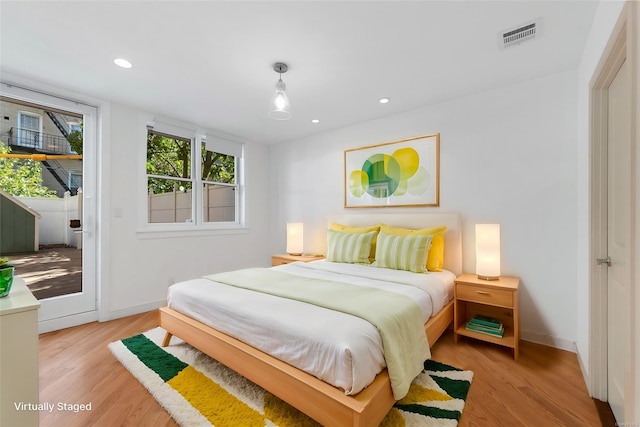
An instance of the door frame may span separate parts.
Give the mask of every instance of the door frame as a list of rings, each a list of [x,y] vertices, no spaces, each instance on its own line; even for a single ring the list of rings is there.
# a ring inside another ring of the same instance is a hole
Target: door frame
[[[636,75],[639,69],[638,44],[634,41],[638,31],[637,16],[640,8],[629,1],[624,7],[590,83],[590,201],[589,296],[590,312],[589,345],[589,389],[593,397],[604,401],[608,398],[607,334],[608,314],[607,301],[607,267],[596,263],[596,258],[605,258],[607,254],[607,207],[608,193],[607,189],[608,173],[607,169],[608,139],[608,89],[623,62],[628,60],[631,76],[631,87],[636,89],[632,97],[631,113],[633,118],[638,114],[640,98],[638,91],[639,80]],[[636,378],[640,375],[637,350],[633,350],[640,342],[635,338],[640,331],[639,317],[632,308],[638,305],[639,290],[637,285],[638,269],[632,266],[631,277],[631,296],[629,300],[631,353],[629,357],[631,385],[625,396],[625,417],[637,417],[640,408],[635,408],[640,397],[640,383]],[[631,209],[640,212],[639,207],[640,199],[635,195],[639,187],[637,173],[640,165],[639,156],[637,152],[639,125],[632,120],[631,139],[632,153],[636,153],[636,158],[632,160],[632,168],[637,172],[632,174],[631,193]],[[632,258],[637,262],[640,256],[638,252],[640,225],[632,216],[632,252],[636,248]]]
[[[105,169],[104,171],[105,140],[108,136],[104,126],[104,119],[109,120],[110,112],[110,107],[107,102],[58,88],[5,72],[0,83],[3,93],[9,97],[21,100],[28,100],[35,95],[42,95],[59,99],[68,103],[89,105],[97,110],[93,119],[95,123],[94,129],[96,146],[91,161],[90,167],[94,168],[93,175],[94,186],[93,205],[92,231],[95,237],[93,262],[89,269],[95,284],[94,308],[89,311],[43,321],[39,321],[38,328],[40,334],[104,319],[104,296],[106,292],[102,285],[105,281],[104,279],[105,245],[104,236],[108,234],[108,227],[103,224],[105,204],[106,200],[104,196],[103,188]],[[47,101],[39,103],[49,106]],[[85,268],[83,264],[83,275]]]

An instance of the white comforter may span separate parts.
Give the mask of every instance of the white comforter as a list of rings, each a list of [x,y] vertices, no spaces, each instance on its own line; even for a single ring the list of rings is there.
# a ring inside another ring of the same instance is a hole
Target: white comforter
[[[171,285],[168,292],[168,306],[178,311],[265,352],[344,390],[346,394],[356,394],[372,382],[375,377],[385,366],[381,339],[377,329],[366,320],[312,305],[222,284],[206,279],[195,279]],[[357,285],[377,287],[403,294],[413,299],[420,306],[424,321],[440,310],[452,297],[454,274],[447,271],[437,273],[419,274],[403,271],[376,268],[368,266],[317,261],[308,263],[297,262],[273,268],[288,273],[343,282]]]

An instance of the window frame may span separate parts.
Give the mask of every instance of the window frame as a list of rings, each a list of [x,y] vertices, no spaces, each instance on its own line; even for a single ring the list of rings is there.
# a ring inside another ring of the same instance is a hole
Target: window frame
[[[75,188],[78,189],[82,188],[83,171],[73,170],[69,170],[68,173],[68,187],[71,189]],[[75,177],[80,177],[81,185],[77,186],[78,187],[73,186],[74,178]]]
[[[43,116],[37,113],[29,111],[23,110],[18,110],[17,119],[17,128],[19,136],[18,141],[19,141],[18,146],[40,150],[43,148]],[[37,146],[24,145],[22,142],[22,131],[37,132]],[[23,117],[30,117],[38,119],[38,130],[27,129],[23,127],[24,121]]]
[[[148,187],[150,178],[155,179],[160,179],[175,182],[181,182],[190,183],[192,187],[191,198],[191,213],[190,218],[182,222],[149,222],[148,215],[147,216],[147,224],[184,224],[182,223],[191,224],[196,222],[194,215],[194,210],[196,207],[196,194],[194,190],[195,186],[194,178],[195,174],[194,167],[194,138],[165,132],[156,130],[152,127],[148,127],[145,139],[145,162],[147,157],[149,145],[148,144],[149,133],[164,137],[183,141],[189,143],[189,177],[187,178],[177,176],[150,174],[147,172],[145,164],[146,183],[147,189],[146,198],[147,202],[146,207],[148,213],[150,208],[149,203],[149,196]]]
[[[206,138],[199,137],[200,144],[199,145],[198,157],[199,161],[196,167],[196,180],[199,186],[200,190],[197,195],[200,199],[198,204],[200,208],[197,212],[200,216],[200,222],[204,224],[227,224],[231,222],[227,221],[222,222],[218,221],[204,221],[204,211],[205,207],[204,202],[204,185],[215,185],[235,188],[234,200],[235,198],[234,221],[235,224],[240,224],[239,205],[240,201],[239,199],[240,187],[238,183],[239,179],[238,174],[239,165],[241,157],[233,156],[235,160],[234,171],[234,179],[235,183],[231,184],[206,180],[202,178],[202,150],[203,146],[208,152],[206,145]],[[216,153],[225,155],[226,154],[215,151],[211,151]]]
[[[245,222],[244,157],[244,141],[228,136],[172,121],[155,119],[147,122],[140,134],[143,138],[144,144],[140,144],[141,171],[140,188],[139,193],[144,196],[139,198],[139,224],[136,234],[141,238],[156,238],[179,237],[191,235],[243,234],[248,232]],[[146,166],[147,150],[147,137],[149,130],[171,137],[190,140],[191,179],[187,179],[176,177],[170,177],[177,180],[185,180],[192,183],[192,222],[164,223],[152,223],[148,221],[148,177],[165,177],[147,174]],[[236,189],[235,200],[235,221],[213,222],[204,222],[203,195],[204,184],[222,184],[203,180],[202,175],[202,148],[206,141],[206,135],[214,135],[240,146],[240,156],[235,156],[235,185]]]

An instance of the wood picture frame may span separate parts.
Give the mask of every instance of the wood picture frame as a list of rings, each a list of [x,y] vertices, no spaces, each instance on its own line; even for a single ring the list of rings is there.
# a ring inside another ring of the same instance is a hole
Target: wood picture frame
[[[439,206],[439,133],[435,133],[352,149],[344,150],[344,208],[352,208],[424,206]]]

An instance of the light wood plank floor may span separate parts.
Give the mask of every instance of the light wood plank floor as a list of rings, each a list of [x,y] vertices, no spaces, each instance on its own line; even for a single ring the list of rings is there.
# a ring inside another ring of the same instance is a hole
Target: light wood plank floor
[[[453,343],[452,333],[448,331],[432,348],[433,359],[475,372],[474,377],[460,426],[601,426],[596,408],[586,389],[575,354],[527,342],[521,342],[519,361],[514,361],[508,349],[464,338],[458,345]],[[151,312],[103,323],[94,323],[40,335],[40,402],[91,403],[92,411],[74,413],[57,411],[40,413],[40,425],[44,427],[99,426],[177,426],[147,391],[116,360],[106,347],[108,343],[151,329],[158,325],[157,312]]]

